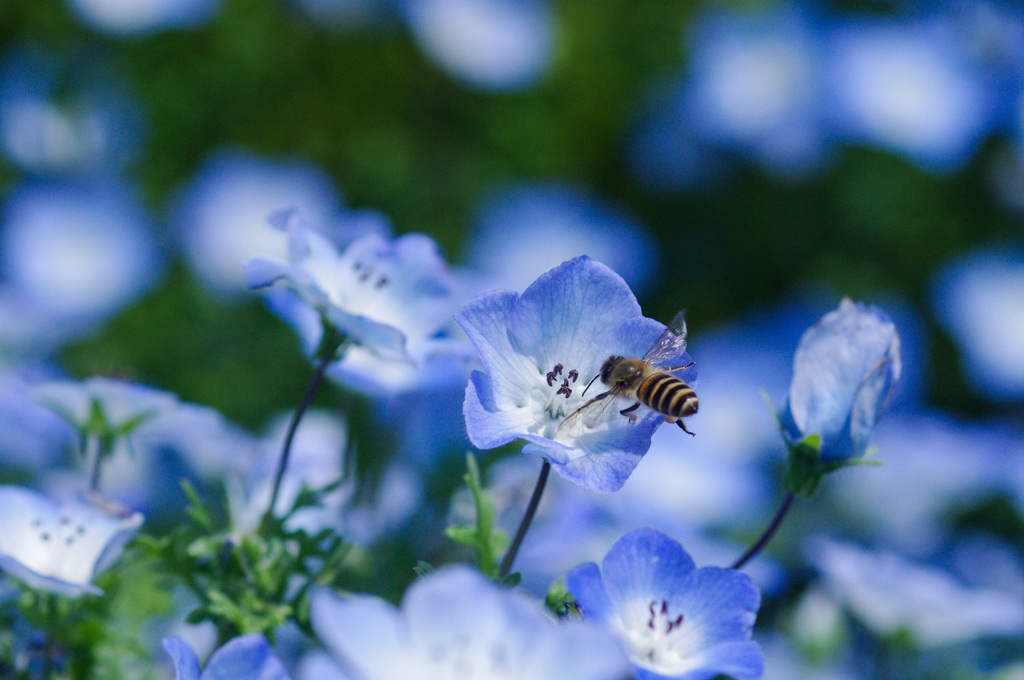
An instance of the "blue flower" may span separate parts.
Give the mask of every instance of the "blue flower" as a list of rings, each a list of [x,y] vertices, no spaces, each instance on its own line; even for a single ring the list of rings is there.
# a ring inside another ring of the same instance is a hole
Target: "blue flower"
[[[978,250],[960,257],[944,266],[936,278],[932,292],[932,303],[937,315],[961,350],[969,384],[978,392],[992,399],[1015,401],[1024,398],[1024,273],[1024,250],[1010,248]]]
[[[340,208],[340,200],[331,179],[323,169],[305,161],[286,161],[272,160],[233,150],[224,150],[215,153],[205,161],[199,171],[178,197],[173,220],[184,241],[185,254],[195,274],[212,291],[226,297],[239,295],[248,289],[242,271],[246,262],[259,255],[287,257],[287,245],[274,230],[265,228],[267,216],[286,207],[298,208],[315,224],[330,224]]]
[[[760,593],[749,577],[735,570],[715,567],[695,568],[694,562],[678,542],[653,529],[637,529],[619,539],[604,558],[601,569],[594,563],[582,564],[567,575],[566,586],[579,604],[584,617],[610,629],[626,650],[640,680],[654,680],[662,678],[709,679],[721,673],[741,678],[758,678],[763,670],[763,656],[751,636],[760,602]]]
[[[75,597],[88,593],[102,594],[101,590],[91,583],[94,577],[110,565],[144,522],[141,514],[129,513],[118,507],[82,499],[59,503],[30,489],[16,486],[0,486],[0,517],[5,518],[0,528],[0,570],[33,588]]]
[[[38,309],[47,330],[36,334],[58,339],[84,333],[148,291],[158,281],[162,268],[162,257],[149,226],[149,219],[143,207],[128,187],[116,181],[38,181],[21,183],[5,197],[3,212],[4,229],[0,235],[0,276],[13,292]]]
[[[164,648],[173,659],[176,673],[176,680],[288,680],[289,676],[283,665],[273,654],[269,644],[263,636],[258,634],[251,634],[232,639],[214,652],[202,673],[200,674],[198,658],[190,646],[180,637],[164,638],[163,643]]]
[[[162,0],[133,3],[124,3],[114,0],[65,0],[71,9],[83,23],[96,30],[115,36],[140,36],[171,28],[193,27],[208,22],[219,8],[220,0]]]
[[[521,295],[511,291],[495,291],[472,299],[460,307],[455,317],[477,349],[487,372],[473,372],[466,393],[464,410],[469,438],[478,448],[489,449],[523,438],[528,442],[523,452],[545,455],[560,475],[593,491],[610,492],[619,489],[650,446],[650,437],[664,419],[652,410],[642,406],[635,422],[617,412],[630,404],[612,404],[597,422],[578,433],[557,430],[567,416],[585,404],[584,387],[597,374],[603,362],[613,355],[643,357],[664,329],[664,325],[642,316],[638,303],[626,283],[607,267],[584,256],[566,262],[542,275]],[[690,359],[684,353],[672,366],[688,365]],[[692,369],[683,377],[690,383],[695,373]]]
[[[73,172],[99,172],[117,170],[135,154],[142,139],[143,116],[139,104],[127,86],[96,49],[69,49],[65,46],[54,54],[32,47],[20,47],[8,52],[0,69],[0,144],[9,160],[25,171],[46,175]]]
[[[830,39],[829,76],[835,120],[840,135],[856,143],[871,143],[901,153],[923,168],[941,171],[957,169],[967,162],[1009,104],[994,88],[993,76],[970,58],[969,49],[958,36],[955,26],[945,17],[908,21],[854,21],[839,26]]]
[[[483,89],[496,90],[518,90],[533,84],[543,76],[552,59],[554,40],[554,20],[547,0],[404,0],[398,4],[413,36],[427,56],[453,76]]]
[[[461,680],[490,680],[497,677],[539,680],[610,680],[624,676],[628,663],[610,635],[600,629],[575,622],[557,626],[537,602],[496,585],[465,565],[451,565],[437,570],[413,583],[405,593],[400,610],[380,598],[362,595],[341,597],[323,589],[313,594],[310,621],[319,639],[343,667],[362,680],[428,680],[457,677]]]
[[[657,266],[657,249],[646,229],[630,216],[576,186],[551,183],[510,186],[494,192],[479,207],[473,235],[465,250],[467,261],[498,282],[498,287],[521,290],[545,271],[582,252],[606,264],[622,277],[634,291],[640,292],[652,282]]]
[[[274,226],[287,234],[289,262],[259,257],[246,264],[245,271],[250,288],[264,287],[282,281],[319,314],[322,320],[353,343],[386,358],[420,364],[433,347],[431,341],[449,321],[454,306],[453,289],[446,265],[433,241],[422,234],[410,234],[391,240],[372,232],[357,238],[340,252],[326,235],[292,211],[275,214],[271,221]]]
[[[997,587],[964,585],[951,573],[936,566],[914,562],[897,553],[882,549],[871,549],[821,536],[812,536],[806,543],[806,556],[823,578],[825,590],[874,633],[884,636],[907,634],[921,647],[941,647],[994,636],[1019,639],[1024,626],[1024,604],[1017,595]]]
[[[705,16],[697,22],[688,41],[692,47],[690,62],[691,78],[682,94],[687,116],[677,124],[691,126],[712,143],[746,152],[770,170],[781,174],[800,175],[816,169],[825,157],[826,141],[822,123],[825,106],[822,92],[820,30],[815,14],[796,4],[782,3],[762,12],[718,13]]]
[[[812,435],[820,436],[821,461],[832,462],[862,456],[866,451],[875,424],[885,407],[901,369],[899,338],[893,323],[881,309],[843,299],[838,309],[827,314],[802,335],[795,353],[793,375],[786,402],[780,413],[780,418],[788,434],[796,441]]]

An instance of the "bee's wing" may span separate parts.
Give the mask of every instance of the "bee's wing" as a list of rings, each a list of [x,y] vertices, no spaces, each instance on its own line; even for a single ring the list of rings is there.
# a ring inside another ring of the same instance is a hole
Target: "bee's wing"
[[[582,433],[584,429],[592,428],[599,420],[609,405],[616,401],[615,395],[610,390],[591,399],[582,406],[567,416],[559,425],[556,432],[570,436],[577,436]]]
[[[666,329],[659,337],[654,344],[642,358],[643,361],[656,366],[676,357],[684,352],[686,347],[686,335],[685,310],[681,310],[673,318]]]

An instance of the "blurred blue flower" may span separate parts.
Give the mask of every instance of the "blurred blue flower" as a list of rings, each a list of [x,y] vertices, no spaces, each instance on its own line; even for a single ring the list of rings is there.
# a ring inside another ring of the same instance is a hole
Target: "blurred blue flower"
[[[130,436],[145,423],[176,408],[179,403],[175,395],[132,382],[104,377],[93,377],[82,381],[52,381],[39,384],[32,389],[33,398],[65,419],[82,436],[115,437]]]
[[[914,642],[924,648],[955,644],[985,637],[1004,636],[1018,639],[1024,629],[1024,604],[1007,593],[992,588],[963,586],[950,573],[934,566],[916,563],[889,551],[873,550],[819,536],[806,543],[807,557],[822,575],[824,589],[877,635],[909,634]]]
[[[552,59],[555,27],[553,14],[546,0],[400,0],[398,7],[412,34],[426,55],[452,76],[480,88],[490,90],[517,90],[532,85],[544,75]]]
[[[573,257],[583,253],[605,264],[618,273],[638,295],[647,288],[658,270],[657,248],[649,233],[637,222],[611,205],[605,204],[579,187],[551,183],[510,186],[492,192],[478,208],[473,231],[465,249],[466,263],[480,270],[494,281],[496,287],[522,290],[542,273]]]
[[[21,466],[31,469],[39,470],[59,463],[64,453],[72,448],[76,433],[70,425],[50,409],[37,403],[30,395],[31,386],[34,380],[30,369],[15,367],[0,367],[0,434],[0,470]]]
[[[360,346],[384,358],[422,364],[428,355],[441,350],[446,343],[434,339],[448,322],[455,306],[454,291],[445,263],[433,241],[422,234],[410,234],[391,240],[371,233],[354,240],[340,252],[328,236],[293,212],[277,213],[271,221],[288,245],[288,261],[255,257],[245,265],[245,274],[250,287],[264,287],[282,281],[349,343]]]
[[[23,46],[6,53],[0,72],[0,142],[6,155],[13,163],[30,172],[44,174],[114,170],[129,160],[139,145],[143,124],[141,112],[122,79],[118,78],[100,54],[71,50],[59,56]]]
[[[628,668],[624,657],[609,634],[576,621],[557,626],[539,604],[491,582],[465,565],[452,565],[441,568],[414,582],[405,593],[400,610],[380,598],[363,595],[343,597],[322,589],[312,596],[311,623],[319,639],[343,667],[362,680],[433,680],[444,676],[466,680],[491,680],[496,677],[562,680],[612,680],[623,676]]]
[[[653,529],[639,529],[623,536],[605,556],[600,569],[593,563],[582,564],[567,575],[565,584],[580,606],[584,618],[594,621],[612,631],[623,646],[635,668],[635,675],[642,680],[677,678],[688,680],[707,680],[721,674],[742,678],[758,678],[763,670],[763,655],[751,636],[761,597],[757,588],[748,576],[736,570],[713,567],[696,568],[692,559],[678,542]]]
[[[1019,400],[1024,398],[1024,278],[1024,251],[1015,248],[980,250],[961,256],[943,266],[935,277],[931,298],[936,314],[953,338],[962,353],[967,383],[984,396],[999,400]]]
[[[298,209],[315,224],[332,225],[340,208],[340,199],[330,177],[320,168],[304,161],[275,161],[239,151],[224,150],[210,156],[178,197],[173,219],[182,239],[186,257],[198,278],[213,291],[223,296],[237,296],[247,289],[242,267],[252,258],[259,255],[287,257],[287,244],[275,231],[267,228],[266,221],[271,214],[290,207]]]
[[[843,299],[837,309],[827,314],[802,335],[794,356],[793,375],[786,401],[778,415],[792,440],[801,440],[811,435],[819,435],[821,459],[827,463],[862,456],[866,452],[874,426],[886,405],[901,368],[898,336],[894,325],[886,314],[879,309]]]
[[[999,424],[966,422],[942,414],[924,412],[909,414],[895,413],[880,423],[872,438],[884,465],[882,469],[845,477],[842,484],[831,485],[828,491],[838,502],[846,524],[860,527],[875,540],[898,546],[903,553],[914,556],[927,554],[942,545],[956,529],[947,523],[950,517],[1001,491],[1008,492],[1005,482],[1021,477],[1007,467],[1016,458],[1024,463],[1024,442],[1019,431]]]
[[[998,101],[990,74],[971,58],[961,38],[951,26],[946,16],[909,20],[857,20],[838,25],[830,37],[829,83],[835,121],[841,136],[852,142],[877,145],[904,155],[924,168],[938,171],[958,169],[971,157],[986,134],[990,133],[1009,102]]]
[[[3,209],[3,229],[0,235],[0,279],[8,288],[8,293],[20,297],[48,321],[44,337],[68,338],[89,330],[149,290],[160,276],[163,264],[144,209],[128,188],[112,181],[57,182],[35,181],[17,185],[6,196]]]
[[[690,50],[690,78],[681,93],[687,118],[678,121],[680,126],[692,126],[697,133],[712,143],[747,153],[771,171],[785,175],[801,175],[815,169],[823,159],[826,143],[822,122],[825,115],[821,66],[820,27],[814,13],[797,4],[781,3],[756,12],[707,14],[696,21],[687,40]]]
[[[464,409],[468,436],[477,448],[490,449],[522,438],[528,442],[522,451],[546,456],[559,475],[589,489],[605,493],[619,489],[650,446],[651,435],[665,418],[644,406],[635,422],[621,415],[614,403],[595,424],[577,433],[557,430],[563,419],[587,402],[582,391],[610,355],[643,357],[664,329],[662,324],[642,316],[639,305],[626,283],[607,267],[583,255],[562,264],[539,277],[522,295],[509,291],[495,291],[470,300],[457,310],[456,319],[476,347],[487,372],[474,371],[467,389]],[[685,365],[690,361],[685,352],[673,365]],[[686,379],[696,377],[691,368]]]
[[[147,35],[164,29],[193,27],[208,22],[219,8],[220,0],[134,0],[127,2],[120,0],[66,0],[69,7],[82,22],[94,30],[120,37]]]
[[[0,517],[4,518],[0,531],[0,570],[33,588],[75,597],[85,594],[102,594],[101,590],[91,583],[94,577],[109,567],[143,523],[143,515],[129,512],[109,504],[82,498],[59,503],[30,489],[6,485],[0,487]]]
[[[197,656],[190,646],[180,637],[164,638],[163,646],[172,659],[175,667],[176,680],[288,680],[289,676],[284,666],[273,653],[265,638],[258,634],[250,634],[232,639],[216,650],[201,673]]]

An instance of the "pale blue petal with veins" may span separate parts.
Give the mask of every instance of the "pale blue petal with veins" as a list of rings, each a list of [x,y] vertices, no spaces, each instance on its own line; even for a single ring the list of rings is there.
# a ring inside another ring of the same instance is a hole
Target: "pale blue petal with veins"
[[[495,291],[472,299],[460,307],[455,317],[476,347],[487,372],[474,372],[467,388],[464,412],[469,436],[474,445],[487,450],[522,438],[528,443],[523,452],[545,455],[559,474],[584,487],[604,493],[619,489],[650,446],[650,437],[664,418],[644,406],[633,421],[617,412],[629,403],[613,404],[593,426],[572,434],[557,429],[566,417],[606,388],[600,385],[584,398],[584,386],[598,373],[602,363],[612,355],[640,357],[646,353],[666,327],[642,315],[637,301],[624,281],[609,268],[583,255],[560,265],[538,278],[522,295],[509,291]],[[690,362],[685,352],[674,363],[681,366]],[[689,382],[696,373],[691,369],[683,377]]]
[[[746,679],[759,677],[763,670],[763,657],[759,648],[750,638],[760,601],[760,593],[749,577],[735,570],[715,567],[695,568],[694,562],[678,542],[653,529],[638,529],[621,537],[607,554],[600,569],[593,563],[582,564],[567,575],[566,585],[579,604],[584,617],[612,631],[630,657],[636,677],[646,680],[673,678],[689,680],[708,680],[721,673]]]

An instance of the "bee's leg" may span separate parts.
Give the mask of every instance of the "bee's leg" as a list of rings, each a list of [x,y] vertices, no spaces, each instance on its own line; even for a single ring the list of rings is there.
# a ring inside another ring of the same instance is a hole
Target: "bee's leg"
[[[621,414],[628,417],[631,422],[636,422],[637,416],[631,413],[634,411],[640,406],[641,402],[637,401],[631,406],[621,410],[620,411]]]
[[[675,421],[676,423],[683,431],[692,436],[695,436],[695,433],[692,432],[687,429],[682,419],[679,419]]]
[[[688,364],[683,366],[673,367],[668,367],[660,370],[662,370],[669,372],[673,372],[691,367],[695,365],[695,361],[692,361]]]

